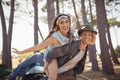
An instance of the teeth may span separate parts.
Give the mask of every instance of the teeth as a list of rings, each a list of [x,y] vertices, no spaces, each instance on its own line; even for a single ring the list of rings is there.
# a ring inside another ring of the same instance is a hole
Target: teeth
[[[90,41],[86,39],[85,38],[85,42],[88,43]]]
[[[67,30],[69,28],[64,28],[64,30]]]
[[[64,27],[64,29],[69,29],[66,27]]]

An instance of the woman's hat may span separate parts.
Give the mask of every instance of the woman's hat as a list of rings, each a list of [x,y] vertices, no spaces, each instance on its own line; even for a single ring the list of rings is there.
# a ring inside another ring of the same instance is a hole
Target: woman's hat
[[[95,31],[93,27],[89,25],[86,25],[79,30],[78,31],[78,35],[81,36],[81,33],[84,31],[91,31],[96,34],[97,34],[97,33],[96,29]]]

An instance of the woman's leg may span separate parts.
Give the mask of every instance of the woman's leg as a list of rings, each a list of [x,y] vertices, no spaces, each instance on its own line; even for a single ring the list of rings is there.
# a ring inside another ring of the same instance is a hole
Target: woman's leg
[[[58,69],[57,60],[55,59],[53,59],[49,65],[48,68],[49,75],[48,76],[49,80],[57,80]]]
[[[39,54],[35,54],[27,59],[19,65],[18,66],[17,68],[13,70],[9,77],[9,80],[15,80],[17,76],[22,75],[28,71],[24,69],[26,68],[27,70],[29,66],[34,63],[41,63],[39,64],[44,65],[43,59],[44,55],[40,53]],[[43,70],[40,71],[43,72]],[[41,67],[43,67],[42,65]],[[23,72],[24,72],[24,73],[23,74]]]
[[[49,63],[47,61],[43,62],[45,63],[44,66],[44,71],[48,77],[49,74],[48,71],[48,67]]]

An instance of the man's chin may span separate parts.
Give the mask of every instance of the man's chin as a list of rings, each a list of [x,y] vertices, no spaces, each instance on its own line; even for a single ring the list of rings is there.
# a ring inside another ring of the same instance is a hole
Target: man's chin
[[[85,45],[86,44],[90,44],[91,43],[87,41],[83,41]]]

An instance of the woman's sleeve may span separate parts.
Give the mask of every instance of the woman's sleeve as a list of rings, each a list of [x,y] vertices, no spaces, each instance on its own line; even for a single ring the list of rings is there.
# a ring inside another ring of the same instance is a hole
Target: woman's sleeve
[[[63,45],[55,48],[49,52],[46,58],[46,61],[50,63],[51,62],[53,58],[61,57],[69,53],[70,51],[70,46],[71,48],[70,43]]]

